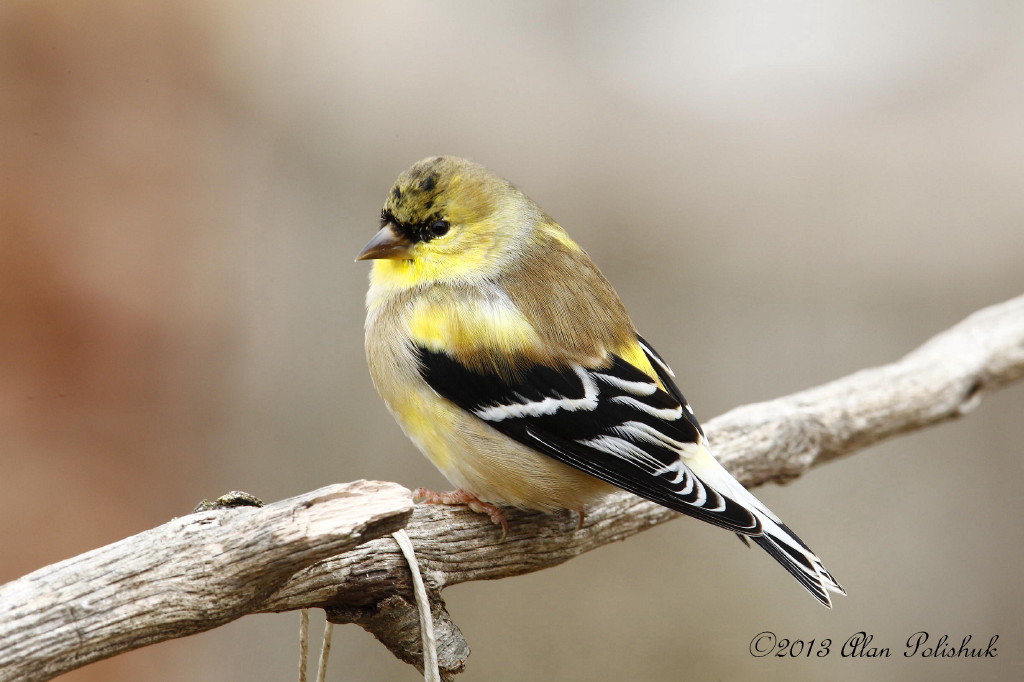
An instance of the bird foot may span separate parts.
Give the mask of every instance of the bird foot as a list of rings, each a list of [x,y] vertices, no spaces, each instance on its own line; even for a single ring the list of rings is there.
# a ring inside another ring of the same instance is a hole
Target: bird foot
[[[419,488],[414,491],[414,499],[425,504],[437,504],[457,506],[465,506],[474,512],[487,515],[492,522],[502,528],[502,541],[507,537],[509,527],[507,519],[503,510],[499,507],[482,501],[474,495],[462,489],[440,493],[423,488]]]

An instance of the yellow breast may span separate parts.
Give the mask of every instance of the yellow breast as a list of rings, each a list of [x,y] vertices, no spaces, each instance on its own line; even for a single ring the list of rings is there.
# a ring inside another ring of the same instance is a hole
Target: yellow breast
[[[541,339],[531,324],[499,289],[482,295],[462,297],[441,297],[425,296],[416,302],[407,320],[409,337],[415,344],[435,352],[444,352],[472,369],[505,372],[509,359],[537,356],[542,345]]]

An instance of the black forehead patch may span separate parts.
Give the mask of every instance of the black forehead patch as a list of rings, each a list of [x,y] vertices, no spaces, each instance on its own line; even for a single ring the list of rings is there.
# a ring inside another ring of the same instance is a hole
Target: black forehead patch
[[[442,196],[447,176],[442,156],[422,161],[401,175],[392,187],[385,201],[383,223],[392,223],[409,238],[415,241],[428,241],[433,238],[427,227],[434,222],[443,218],[444,202]]]
[[[390,223],[394,230],[413,243],[428,242],[442,235],[434,232],[433,225],[439,221],[444,222],[445,232],[447,232],[448,223],[437,213],[420,222],[404,222],[395,216],[393,212],[386,208],[382,211],[380,224],[382,228]]]

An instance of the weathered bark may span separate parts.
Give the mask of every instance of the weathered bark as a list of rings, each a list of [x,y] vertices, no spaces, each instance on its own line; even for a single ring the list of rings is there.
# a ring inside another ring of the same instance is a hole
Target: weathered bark
[[[442,588],[465,581],[500,578],[540,570],[677,517],[675,512],[623,493],[589,509],[583,527],[575,531],[576,516],[510,511],[508,539],[485,518],[459,508],[420,505],[411,512],[410,492],[394,484],[359,482],[327,488],[260,509],[225,510],[194,515],[40,570],[0,588],[0,680],[43,680],[97,659],[166,639],[210,629],[247,613],[321,607],[333,622],[355,622],[372,632],[401,659],[418,664],[421,654],[408,566],[392,537],[380,537],[404,525],[414,544],[433,607],[441,668],[447,680],[461,670],[469,650],[439,597]],[[809,468],[884,439],[965,415],[988,393],[1024,376],[1024,296],[977,312],[898,361],[783,398],[739,408],[709,422],[705,429],[721,462],[747,487],[795,478]]]

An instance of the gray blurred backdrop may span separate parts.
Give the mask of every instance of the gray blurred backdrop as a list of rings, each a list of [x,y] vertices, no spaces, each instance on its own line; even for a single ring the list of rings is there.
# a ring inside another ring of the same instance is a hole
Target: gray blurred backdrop
[[[351,260],[376,229],[380,205],[395,175],[422,156],[467,155],[516,182],[569,230],[613,280],[643,333],[674,366],[687,396],[705,420],[740,404],[772,398],[892,360],[973,311],[1024,291],[1024,6],[1011,1],[915,2],[347,2],[96,0],[88,3],[8,0],[0,9],[0,582],[187,513],[198,500],[238,488],[272,501],[331,483],[367,477],[444,490],[446,481],[405,440],[371,388],[361,349],[367,264]],[[901,438],[820,468],[790,485],[757,490],[814,548],[850,593],[829,613],[766,557],[709,526],[684,519],[531,576],[449,589],[448,604],[474,650],[464,680],[891,680],[1020,679],[1024,671],[1020,544],[1024,385],[994,395],[965,420]],[[67,680],[295,679],[297,614],[253,616],[203,635],[154,646],[72,673]],[[336,633],[332,680],[414,680],[417,676],[359,629],[347,625]],[[995,660],[904,660],[901,642],[918,630],[981,642],[1000,634]],[[764,629],[785,637],[834,641],[827,659],[753,659],[747,644]],[[861,629],[895,652],[888,660],[840,658],[839,643]]]

